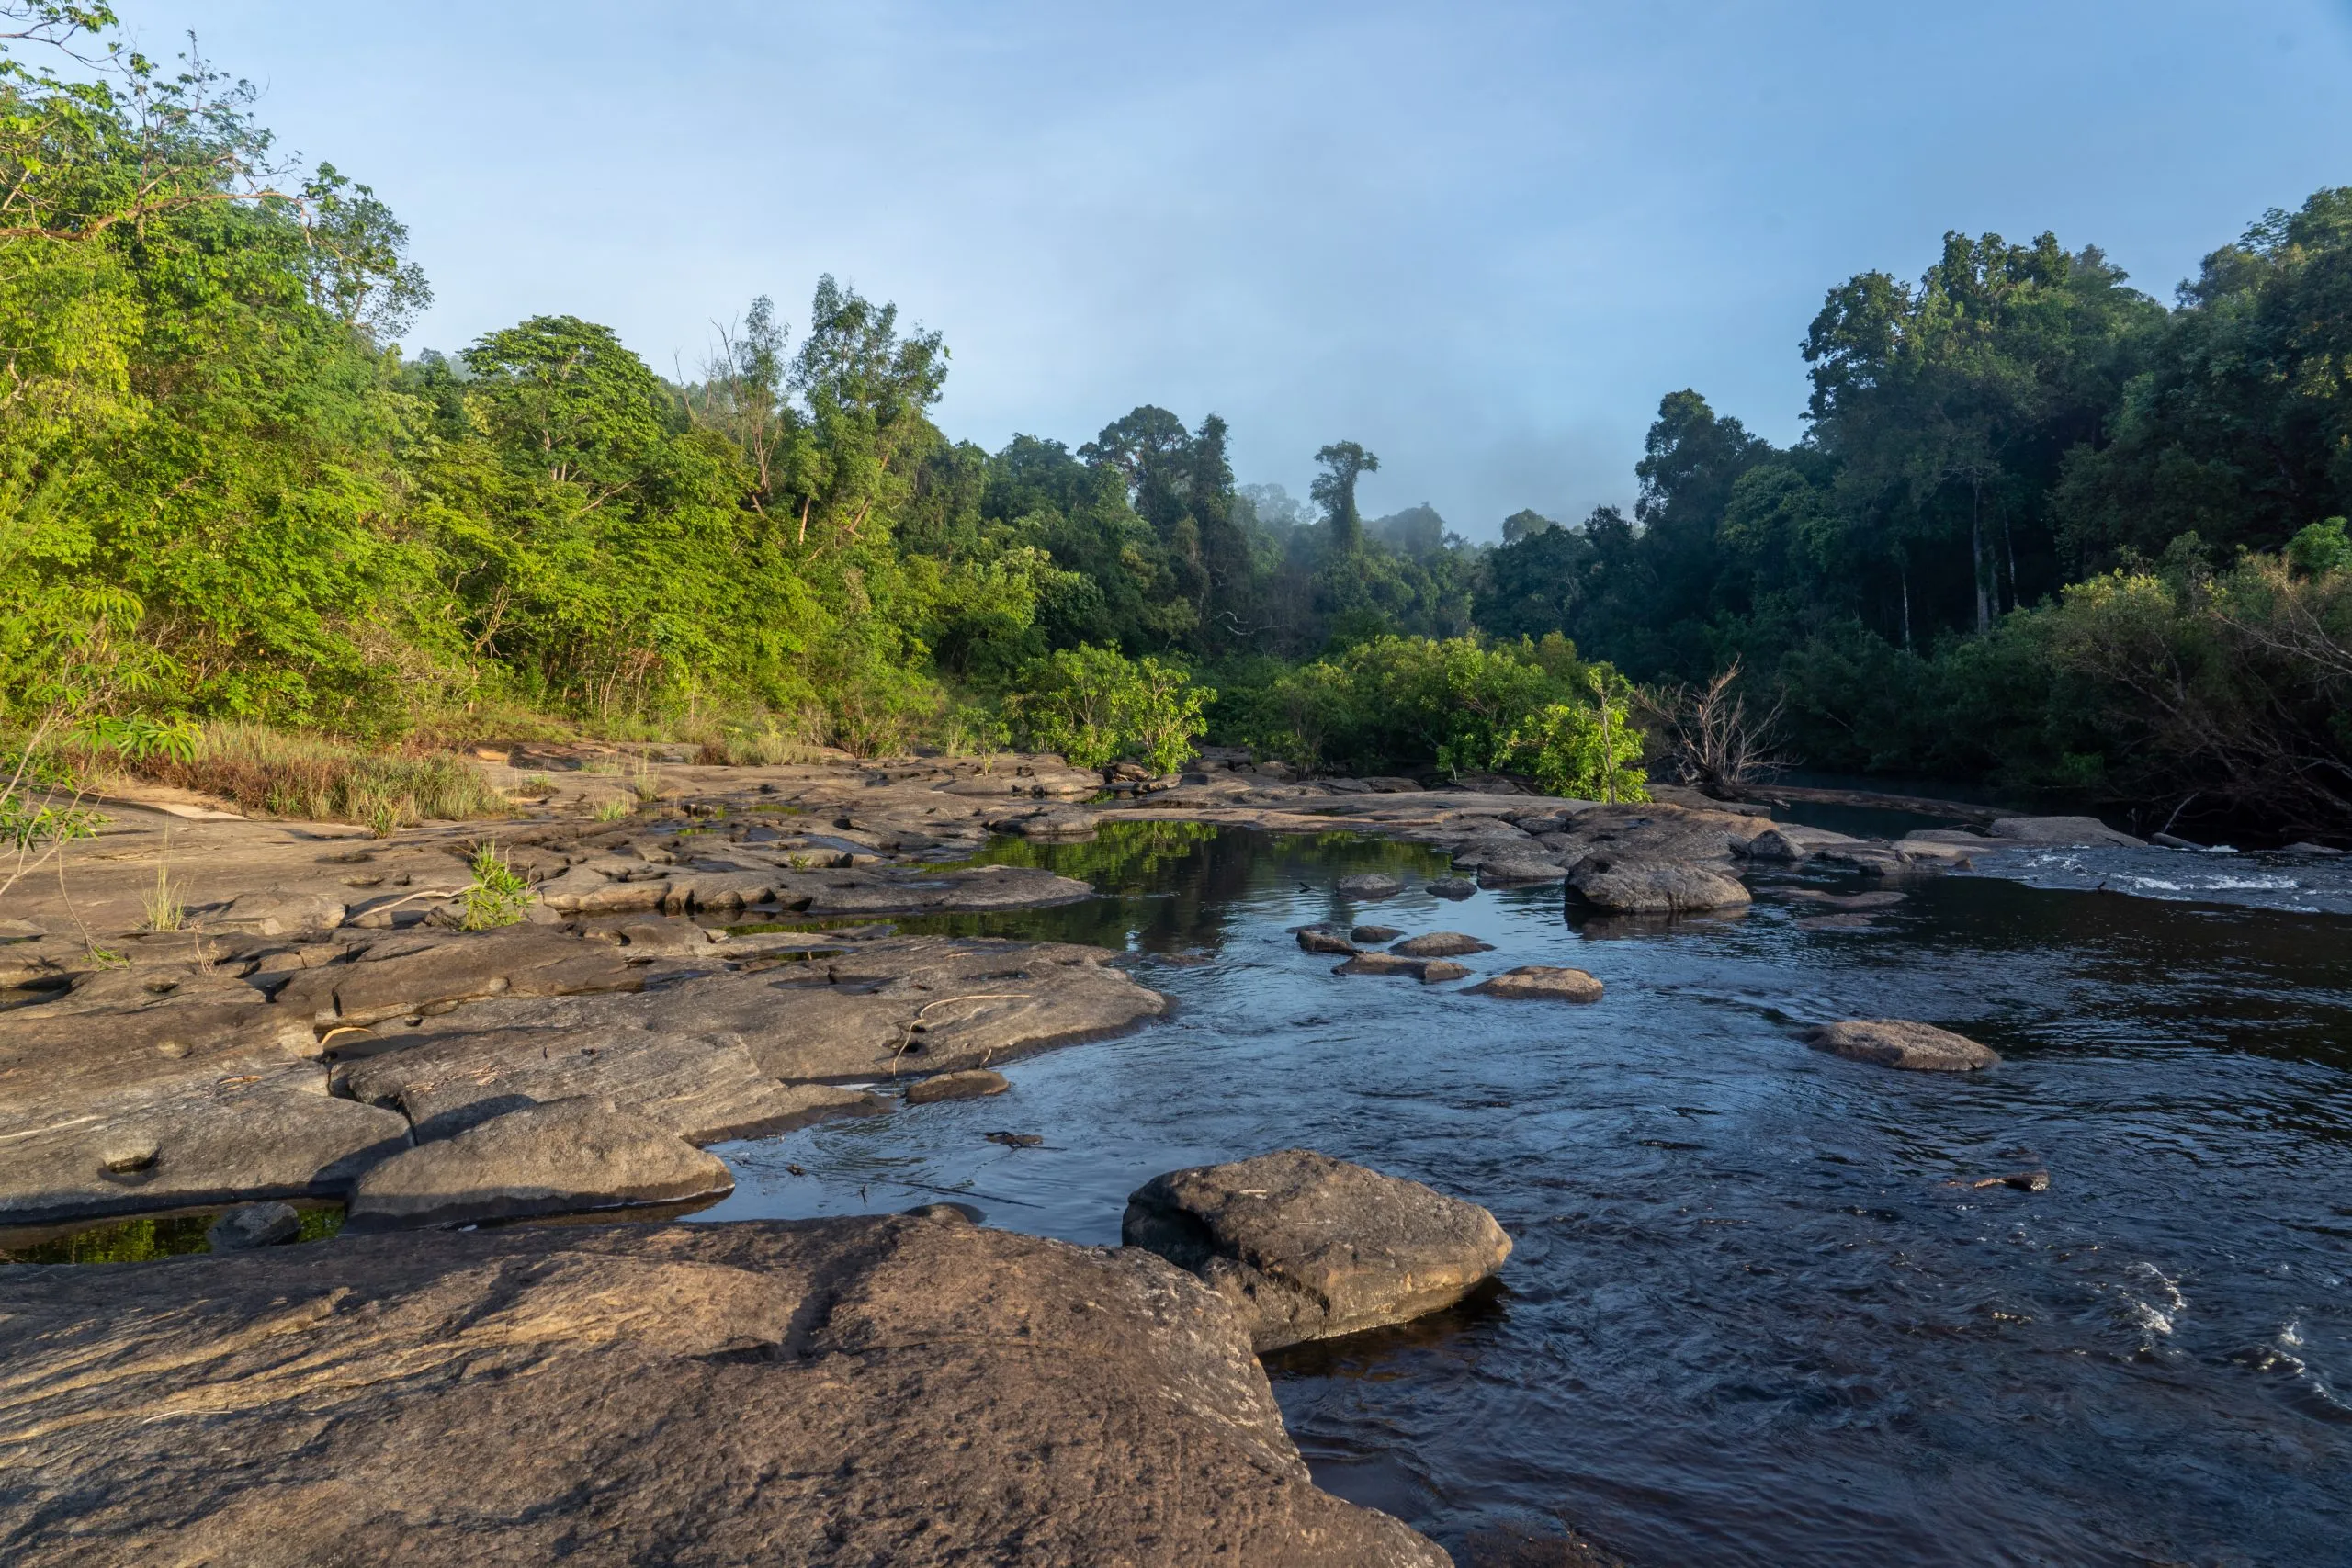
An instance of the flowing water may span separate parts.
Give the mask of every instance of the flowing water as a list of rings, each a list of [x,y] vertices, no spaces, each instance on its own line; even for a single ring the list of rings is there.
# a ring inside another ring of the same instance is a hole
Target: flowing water
[[[1173,1015],[1126,1036],[1013,1063],[1012,1093],[722,1146],[741,1186],[707,1219],[890,1211],[952,1197],[1000,1225],[1089,1243],[1115,1243],[1125,1193],[1157,1172],[1301,1144],[1413,1178],[1490,1207],[1518,1244],[1498,1290],[1420,1325],[1283,1353],[1268,1367],[1292,1429],[1322,1485],[1399,1515],[1452,1546],[1487,1526],[1566,1523],[1642,1568],[1698,1565],[2352,1564],[2352,865],[2313,859],[2127,851],[2017,852],[1914,886],[1892,908],[1849,911],[1802,895],[1841,889],[1827,879],[1764,884],[1745,918],[1658,925],[1572,919],[1557,887],[1438,900],[1420,886],[1443,863],[1411,846],[1141,824],[1083,845],[1001,850],[1087,877],[1112,896],[1057,909],[915,927],[1087,941],[1129,951],[1137,977],[1175,998]],[[1337,976],[1288,928],[1349,915],[1413,931],[1465,930],[1497,945],[1472,967],[1573,963],[1607,982],[1596,1006],[1495,1001],[1399,979]],[[1893,1072],[1807,1051],[1802,1025],[1883,1014],[1942,1022],[1994,1045],[2005,1064],[1967,1077]],[[1370,868],[1403,874],[1407,894],[1360,907],[1334,900],[1337,877]],[[2041,1169],[2046,1191],[1974,1183]],[[996,1130],[1043,1134],[1036,1148],[988,1143]]]

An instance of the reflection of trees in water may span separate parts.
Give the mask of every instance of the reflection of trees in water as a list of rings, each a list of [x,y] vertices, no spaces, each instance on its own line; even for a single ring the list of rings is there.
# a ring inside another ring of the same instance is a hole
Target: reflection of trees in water
[[[1059,908],[985,915],[930,917],[897,922],[904,932],[1069,942],[1148,952],[1169,953],[1221,945],[1233,908],[1253,890],[1300,885],[1324,888],[1340,876],[1365,871],[1436,874],[1443,861],[1428,849],[1341,831],[1313,835],[1280,835],[1198,822],[1145,821],[1105,824],[1092,841],[1057,843],[993,839],[975,862],[1039,867],[1090,883],[1103,897]]]

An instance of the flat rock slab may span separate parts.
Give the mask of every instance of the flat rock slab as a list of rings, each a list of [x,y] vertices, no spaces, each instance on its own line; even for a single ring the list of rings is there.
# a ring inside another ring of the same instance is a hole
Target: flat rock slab
[[[534,926],[521,925],[491,931],[438,933],[387,938],[367,948],[355,961],[301,970],[276,996],[278,1010],[324,1031],[338,1026],[365,1027],[390,1018],[445,1010],[451,1006],[497,997],[556,996],[641,989],[645,974],[618,948]]]
[[[1568,881],[1584,903],[1612,913],[1676,915],[1749,905],[1752,897],[1746,886],[1721,869],[1692,863],[1623,863],[1598,857],[1584,862]]]
[[[904,1098],[909,1106],[993,1096],[1006,1092],[1012,1085],[1001,1074],[983,1069],[946,1073],[918,1080],[908,1087]]]
[[[1336,967],[1333,973],[1344,976],[1369,976],[1408,977],[1427,985],[1464,978],[1471,973],[1465,966],[1447,960],[1402,957],[1391,953],[1360,953]]]
[[[206,931],[245,932],[264,936],[278,936],[333,930],[343,923],[347,910],[345,903],[327,894],[296,890],[266,890],[240,895],[220,908],[198,916],[197,922]]]
[[[576,1001],[577,1018],[561,1013],[531,1025],[423,1035],[407,1047],[362,1059],[340,1069],[344,1090],[362,1101],[398,1109],[425,1139],[450,1136],[474,1124],[523,1106],[584,1096],[617,1105],[695,1145],[783,1133],[821,1119],[883,1112],[887,1104],[869,1094],[826,1085],[783,1083],[761,1066],[749,1044],[734,1032],[681,1032],[659,1007],[616,1008],[612,998],[604,1009]]]
[[[1395,896],[1402,892],[1404,885],[1398,877],[1385,874],[1360,874],[1340,878],[1335,885],[1337,892],[1343,897],[1353,899],[1377,899]]]
[[[1450,1304],[1503,1265],[1512,1244],[1487,1211],[1416,1183],[1301,1148],[1233,1163],[1184,1169],[1157,1177],[1131,1195],[1122,1224],[1126,1245],[1153,1251],[1206,1281],[1242,1315],[1260,1353],[1290,1344],[1403,1322]]]
[[[1389,951],[1399,955],[1423,958],[1453,957],[1492,950],[1492,945],[1465,933],[1452,931],[1438,931],[1417,936],[1396,943]]]
[[[1600,1000],[1604,988],[1601,981],[1582,969],[1564,966],[1523,965],[1493,976],[1466,989],[1470,993],[1509,999],[1548,1000],[1586,1003]]]
[[[39,1224],[164,1208],[198,1206],[264,1198],[342,1197],[363,1168],[409,1145],[409,1123],[397,1112],[328,1096],[324,1069],[283,1059],[240,1064],[248,1070],[199,1077],[182,1076],[41,1109],[28,1107],[0,1115],[0,1225]]]
[[[380,1162],[360,1175],[348,1206],[349,1224],[360,1228],[465,1223],[721,1197],[734,1189],[725,1164],[655,1122],[582,1097],[531,1105],[491,1118],[450,1138],[425,1144]]]
[[[1962,1035],[1916,1021],[1884,1019],[1844,1021],[1809,1030],[1804,1039],[1812,1047],[1852,1059],[1907,1070],[1966,1072],[1997,1065],[2001,1058],[1992,1050]]]
[[[1212,1562],[1308,1568],[1443,1568],[1446,1554],[1401,1523],[1316,1488],[1230,1307],[1193,1279],[1141,1252],[1091,1249],[956,1223],[895,1217],[731,1224],[571,1226],[406,1234],[151,1264],[0,1270],[0,1542],[20,1568],[170,1560],[272,1568],[437,1568],[557,1561],[922,1568],[985,1562],[1182,1568]]]
[[[2146,841],[2110,828],[2095,818],[2076,816],[2003,818],[1991,822],[1988,830],[1993,837],[2029,844],[2081,847],[2144,847]]]
[[[1404,934],[1401,929],[1377,925],[1359,925],[1351,928],[1348,934],[1350,941],[1359,943],[1375,945],[1388,942]]]

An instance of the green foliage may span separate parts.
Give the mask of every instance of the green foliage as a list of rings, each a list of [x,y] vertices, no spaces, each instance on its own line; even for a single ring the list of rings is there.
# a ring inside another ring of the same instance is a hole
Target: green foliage
[[[1579,774],[1570,759],[1575,714],[1589,712],[1599,725],[1596,694],[1610,673],[1579,659],[1573,645],[1555,632],[1544,640],[1489,645],[1469,637],[1443,639],[1380,637],[1298,668],[1273,671],[1262,683],[1235,692],[1219,711],[1221,737],[1313,770],[1336,765],[1363,773],[1429,767],[1457,774],[1518,765],[1552,747],[1554,777],[1604,789],[1622,769],[1600,764]],[[1624,712],[1621,681],[1611,685],[1611,755],[1630,743],[1638,758],[1640,734]]]
[[[1516,724],[1499,744],[1494,766],[1520,768],[1533,777],[1546,794],[1574,798],[1636,802],[1649,799],[1646,775],[1641,765],[1645,749],[1645,736],[1633,720],[1621,679],[1612,682],[1598,666],[1588,672],[1591,701],[1582,705],[1551,703]]]
[[[1007,698],[1006,707],[1014,733],[1028,749],[1058,752],[1076,767],[1101,768],[1122,759],[1138,761],[1155,774],[1165,774],[1194,752],[1194,744],[1206,728],[1204,711],[1217,697],[1215,690],[1193,684],[1182,668],[1149,656],[1132,661],[1114,649],[1083,646],[1055,653],[1028,671],[1021,691]]]
[[[482,931],[520,923],[536,899],[525,880],[498,852],[493,842],[486,841],[477,848],[469,863],[472,879],[458,896],[459,927],[466,931]]]
[[[2305,526],[2288,542],[2283,557],[2295,572],[2306,576],[2320,576],[2352,564],[2352,540],[2346,536],[2346,519],[2339,515]]]

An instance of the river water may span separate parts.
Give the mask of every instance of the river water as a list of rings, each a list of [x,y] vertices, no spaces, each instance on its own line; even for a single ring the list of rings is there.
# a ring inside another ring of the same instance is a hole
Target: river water
[[[996,1224],[1088,1243],[1115,1243],[1125,1193],[1159,1171],[1302,1144],[1429,1183],[1491,1208],[1518,1245],[1497,1290],[1434,1320],[1272,1358],[1272,1384],[1318,1482],[1456,1546],[1487,1527],[1575,1528],[1638,1568],[1690,1565],[2352,1564],[2352,866],[2320,860],[2161,852],[2021,852],[1912,886],[1894,908],[1850,912],[1804,895],[1852,890],[1826,878],[1762,884],[1747,916],[1661,926],[1574,919],[1556,887],[1439,900],[1420,887],[1444,865],[1424,850],[1340,835],[1310,840],[1170,824],[1114,828],[1097,843],[995,851],[1089,878],[1109,896],[1060,909],[911,927],[1092,942],[1127,951],[1137,976],[1175,999],[1173,1015],[1129,1035],[1012,1063],[1012,1092],[722,1146],[741,1185],[701,1219],[885,1212],[954,1197]],[[1337,976],[1289,928],[1351,915],[1411,931],[1464,930],[1496,944],[1473,968],[1567,962],[1601,976],[1609,992],[1593,1007],[1492,1001],[1399,979]],[[1891,1072],[1805,1050],[1804,1024],[1885,1014],[1951,1025],[2000,1050],[2003,1066],[1968,1077]],[[1403,874],[1408,893],[1363,907],[1334,899],[1337,877],[1375,868]],[[1973,1183],[2046,1169],[2046,1191]],[[988,1143],[995,1130],[1043,1134],[1037,1148]]]

